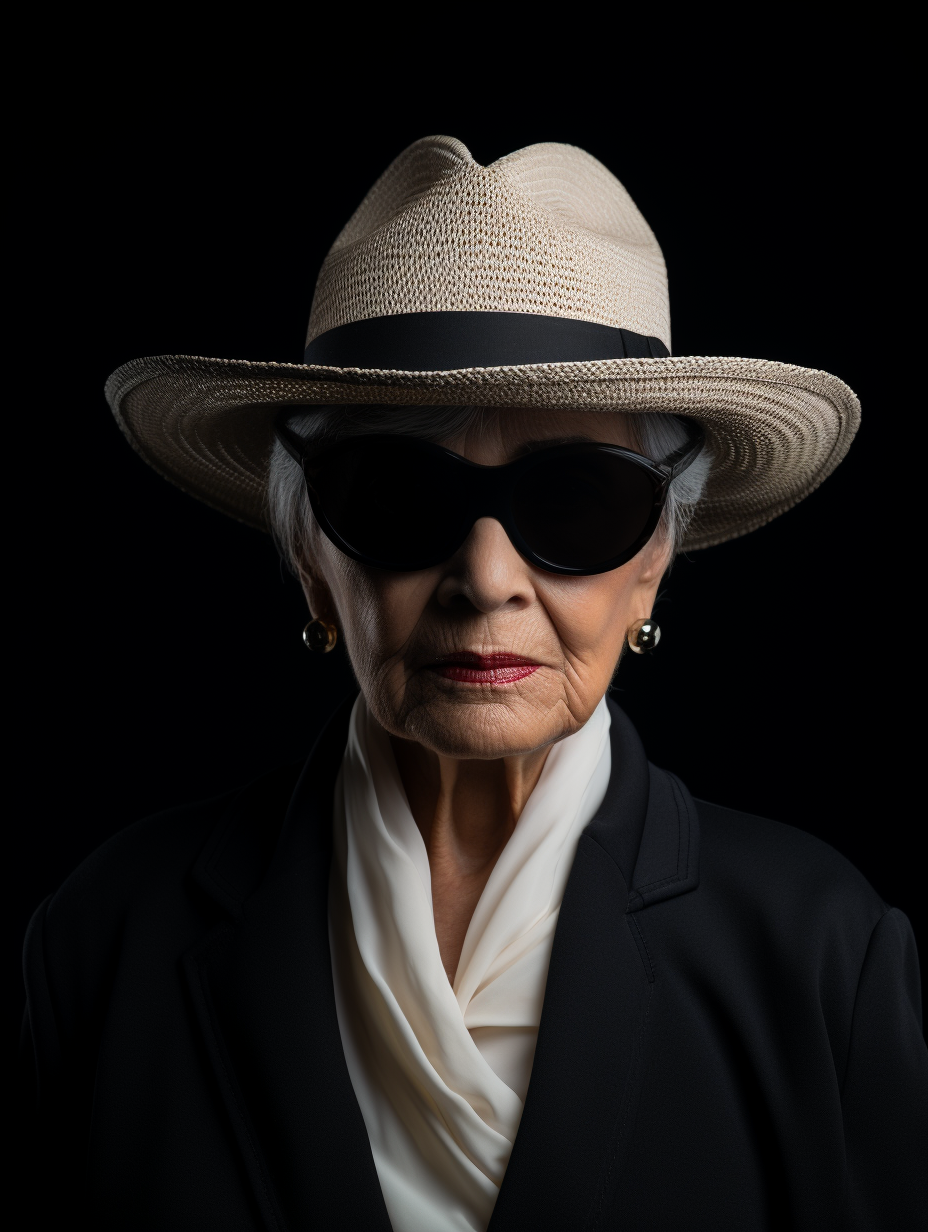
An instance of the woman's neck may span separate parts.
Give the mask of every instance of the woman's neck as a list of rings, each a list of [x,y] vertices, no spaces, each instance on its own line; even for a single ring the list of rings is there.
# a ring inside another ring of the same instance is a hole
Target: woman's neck
[[[435,754],[413,741],[390,738],[411,811],[425,843],[430,866],[435,927],[442,961],[450,982],[454,980],[469,922],[494,866],[542,772],[550,747],[527,754],[495,760],[462,760]]]

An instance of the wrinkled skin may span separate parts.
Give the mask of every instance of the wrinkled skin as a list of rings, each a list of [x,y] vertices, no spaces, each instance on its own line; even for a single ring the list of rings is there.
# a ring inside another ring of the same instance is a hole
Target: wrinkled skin
[[[630,625],[651,613],[659,583],[668,563],[668,546],[659,533],[627,564],[607,573],[586,577],[555,576],[522,559],[497,520],[482,518],[455,555],[439,566],[418,572],[392,573],[360,565],[337,550],[314,524],[309,530],[303,584],[311,615],[335,624],[346,644],[353,669],[373,715],[389,733],[410,804],[430,856],[437,936],[446,971],[453,978],[472,911],[539,775],[551,745],[583,727],[609,686]],[[524,412],[509,410],[489,417],[482,430],[444,444],[476,463],[495,466],[511,460],[533,442],[583,438],[635,448],[622,414],[580,411]],[[460,651],[525,655],[542,666],[526,678],[501,686],[457,682],[429,669],[439,658]]]

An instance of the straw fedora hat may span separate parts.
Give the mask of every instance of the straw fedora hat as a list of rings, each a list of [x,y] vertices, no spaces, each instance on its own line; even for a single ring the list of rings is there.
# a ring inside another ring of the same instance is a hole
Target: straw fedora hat
[[[267,465],[279,408],[339,404],[521,406],[680,414],[702,423],[714,458],[706,493],[689,527],[683,549],[703,548],[751,531],[788,509],[817,487],[845,456],[859,423],[859,401],[845,384],[830,374],[773,361],[739,358],[672,356],[665,261],[652,231],[622,185],[600,162],[576,147],[551,143],[529,146],[484,168],[460,141],[442,136],[421,139],[402,152],[371,189],[330,249],[316,283],[303,364],[252,362],[165,355],[131,361],[112,374],[105,389],[109,403],[130,444],[161,474],[205,503],[248,524],[267,529]]]

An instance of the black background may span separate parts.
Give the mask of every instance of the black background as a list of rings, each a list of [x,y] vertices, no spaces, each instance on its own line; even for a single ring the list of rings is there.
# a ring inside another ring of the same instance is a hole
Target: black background
[[[840,470],[798,508],[750,537],[678,560],[656,611],[665,636],[654,657],[623,664],[618,697],[638,725],[652,760],[677,772],[697,796],[791,823],[835,845],[924,933],[916,857],[920,810],[907,797],[917,763],[912,560],[918,554],[904,502],[920,449],[907,390],[908,156],[892,59],[865,35],[854,43],[830,30],[688,52],[685,30],[672,60],[656,30],[593,26],[567,40],[556,29],[502,33],[484,13],[479,31],[454,29],[378,56],[376,31],[365,56],[298,24],[219,48],[178,31],[123,39],[115,57],[85,48],[69,72],[46,82],[47,119],[21,128],[13,244],[22,275],[13,292],[21,342],[6,358],[20,389],[6,406],[8,483],[22,493],[10,516],[8,568],[15,577],[8,642],[11,763],[5,985],[19,1007],[18,947],[31,910],[92,850],[118,829],[155,810],[220,791],[300,753],[352,678],[341,654],[315,659],[302,648],[303,599],[266,538],[201,506],[151,473],[122,440],[101,395],[105,377],[126,359],[160,353],[299,361],[315,275],[330,243],[381,170],[412,140],[439,131],[461,138],[482,164],[538,140],[580,144],[620,177],[656,231],[669,265],[675,353],[766,357],[834,371],[861,395],[864,426]]]

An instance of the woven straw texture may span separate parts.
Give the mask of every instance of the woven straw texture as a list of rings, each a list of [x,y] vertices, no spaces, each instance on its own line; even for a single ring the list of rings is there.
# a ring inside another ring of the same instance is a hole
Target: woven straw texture
[[[484,169],[455,139],[442,137],[420,140],[403,153],[380,178],[336,240],[319,273],[306,342],[339,325],[362,319],[423,311],[510,311],[585,320],[657,337],[670,349],[669,303],[664,259],[653,233],[622,185],[596,159],[574,147],[549,143],[528,147]]]
[[[273,422],[280,407],[359,403],[564,408],[685,414],[703,424],[715,459],[707,490],[682,546],[685,551],[706,547],[757,528],[791,507],[821,483],[845,456],[859,423],[859,403],[849,387],[827,373],[770,361],[717,357],[603,360],[433,372],[386,371],[166,356],[131,361],[112,374],[105,391],[113,412],[134,449],[163,476],[213,507],[254,526],[268,529],[266,491]],[[307,340],[336,326],[375,316],[427,311],[511,311],[588,320],[657,337],[671,345],[664,260],[652,232],[619,182],[598,162],[573,146],[534,145],[483,169],[460,142],[440,136],[415,143],[388,168],[338,237],[319,274]]]

